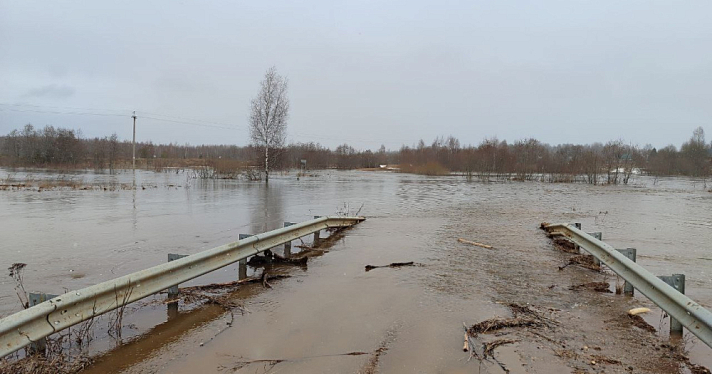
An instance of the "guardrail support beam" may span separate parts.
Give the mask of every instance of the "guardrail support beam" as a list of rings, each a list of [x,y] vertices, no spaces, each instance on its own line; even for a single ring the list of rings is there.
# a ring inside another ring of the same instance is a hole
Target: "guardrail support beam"
[[[582,230],[582,224],[579,222],[575,222],[574,225],[577,229]],[[581,251],[581,249],[579,245],[574,243],[575,250],[580,253]]]
[[[602,241],[602,232],[591,232],[593,233],[587,233],[600,241]],[[593,256],[593,258],[594,264],[600,267],[601,263],[599,259],[595,256]]]
[[[291,241],[284,243],[284,254],[285,258],[291,256],[291,250],[292,246],[291,245]],[[284,226],[285,228],[293,225],[297,223],[291,222],[284,222]]]
[[[247,258],[243,259],[238,262],[238,280],[246,279],[247,277]],[[252,234],[239,234],[238,239],[238,240],[242,240],[247,238],[253,236]]]
[[[167,294],[168,299],[172,299],[177,297],[180,291],[179,290],[179,285],[171,286],[168,290],[168,296]],[[169,253],[168,256],[168,262],[174,261],[188,256],[188,255],[175,254]]]
[[[320,230],[319,230],[315,232],[314,231],[314,235],[313,246],[317,247],[316,246],[319,244],[320,240]],[[323,216],[314,216],[314,219],[318,219],[322,217]]]
[[[50,299],[57,297],[59,295],[55,295],[43,293],[29,293],[28,297],[29,299],[29,306],[32,307]],[[47,341],[46,337],[37,340],[31,344],[30,350],[34,352],[38,352],[44,354],[46,353],[46,347]]]
[[[637,250],[634,248],[628,248],[624,249],[615,249],[629,259],[634,262],[636,262],[636,258]],[[626,295],[633,296],[634,294],[634,288],[632,284],[626,280],[624,286],[624,294]]]
[[[671,276],[657,276],[662,280],[669,285],[679,292],[684,295],[685,293],[685,274],[674,274]],[[679,336],[683,334],[683,325],[676,319],[670,316],[670,334],[671,336],[675,335]]]

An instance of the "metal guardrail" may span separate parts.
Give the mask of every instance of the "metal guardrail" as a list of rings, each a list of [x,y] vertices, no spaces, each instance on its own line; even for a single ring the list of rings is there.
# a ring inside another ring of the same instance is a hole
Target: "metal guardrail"
[[[642,293],[706,344],[712,348],[712,313],[693,300],[678,291],[606,243],[597,239],[571,224],[552,224],[544,227],[551,235],[564,236],[591,254]]]
[[[186,281],[255,255],[261,252],[310,234],[318,232],[323,229],[345,227],[364,221],[365,217],[320,217],[314,219],[264,233],[250,236],[244,239],[169,262],[82,289],[66,293],[4,318],[0,320],[0,358],[59,331],[162,291]]]

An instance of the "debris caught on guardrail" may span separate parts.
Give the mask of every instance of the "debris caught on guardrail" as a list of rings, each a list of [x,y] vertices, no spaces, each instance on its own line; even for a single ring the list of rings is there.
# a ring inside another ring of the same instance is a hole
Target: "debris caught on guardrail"
[[[385,267],[395,268],[409,266],[416,266],[420,265],[413,262],[395,262],[397,263],[393,263],[386,265],[366,265],[365,267],[365,271],[369,271],[378,268],[387,268]]]
[[[554,247],[559,250],[563,252],[575,254],[581,253],[579,250],[574,243],[567,239],[560,237],[554,237],[552,239]]]
[[[308,261],[308,256],[302,256],[295,258],[286,258],[275,253],[273,253],[270,257],[266,257],[269,255],[261,256],[255,256],[251,257],[247,263],[249,265],[255,267],[263,266],[269,263],[276,264],[281,264],[302,266],[306,266]]]
[[[229,290],[243,284],[258,283],[262,283],[262,276],[258,277],[252,277],[230,282],[222,283],[215,283],[204,285],[192,286],[179,288],[181,293],[200,291],[225,290]],[[276,275],[269,274],[269,280],[282,279],[291,277],[290,275],[274,274]],[[177,301],[177,299],[170,299],[163,302],[164,303],[171,303]]]
[[[457,241],[461,243],[468,244],[475,246],[481,247],[487,249],[494,249],[494,247],[493,246],[477,242],[461,238],[458,238]]]
[[[570,265],[576,265],[592,270],[597,271],[601,271],[601,267],[594,262],[594,257],[590,255],[579,255],[570,258],[568,262],[560,266],[559,265],[559,270],[563,270]]]

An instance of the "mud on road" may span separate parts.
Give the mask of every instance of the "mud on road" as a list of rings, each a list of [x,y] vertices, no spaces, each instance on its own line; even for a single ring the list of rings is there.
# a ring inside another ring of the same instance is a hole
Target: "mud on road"
[[[684,373],[697,368],[687,362],[681,349],[627,317],[627,311],[638,304],[636,300],[579,285],[605,282],[614,286],[615,276],[575,265],[559,271],[559,266],[573,255],[557,250],[536,225],[522,226],[521,234],[487,233],[485,219],[476,224],[470,220],[449,220],[447,214],[438,219],[403,219],[373,218],[352,229],[324,255],[311,259],[308,270],[285,270],[293,276],[280,281],[272,290],[257,288],[259,292],[241,300],[248,312],[236,317],[230,328],[215,336],[224,320],[210,323],[158,348],[152,347],[152,354],[132,360],[130,344],[100,359],[87,373],[98,373],[120,368],[129,373],[213,373],[298,372],[321,373],[345,372],[364,373],[434,372],[455,373],[483,372],[540,373]],[[496,251],[455,243],[452,231],[469,233],[498,246]],[[463,323],[469,326],[494,321],[499,324],[471,335],[469,353],[462,352]],[[389,263],[404,259],[413,260],[422,266],[396,266],[365,272],[364,263]],[[529,246],[514,246],[518,235],[528,236]]]

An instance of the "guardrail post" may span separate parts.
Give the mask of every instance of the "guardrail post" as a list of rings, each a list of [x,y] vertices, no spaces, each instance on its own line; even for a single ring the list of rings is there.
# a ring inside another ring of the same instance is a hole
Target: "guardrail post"
[[[238,280],[246,279],[247,277],[247,258],[244,259],[239,261],[238,264]],[[253,235],[249,234],[239,234],[238,239],[242,240]]]
[[[42,293],[29,293],[29,303],[30,307],[34,306],[43,302],[50,299],[57,297],[59,295],[54,295]],[[30,350],[34,352],[38,352],[43,354],[46,353],[46,345],[47,341],[45,337],[31,343]]]
[[[575,222],[577,223],[573,223],[573,224],[577,229],[582,230],[582,224],[579,222]],[[574,247],[576,251],[580,253],[580,246],[576,244],[574,244]]]
[[[291,256],[291,241],[290,241],[284,244],[284,256],[287,257]],[[297,223],[292,222],[284,222],[284,227],[292,226],[293,225]]]
[[[319,230],[314,233],[314,235],[313,246],[317,246],[320,240],[320,231],[322,230]],[[314,216],[314,219],[317,219],[323,217],[321,216]]]
[[[593,232],[588,234],[600,241],[602,241],[602,232]],[[593,260],[594,264],[600,267],[600,260],[595,256],[593,256]]]
[[[636,262],[636,258],[637,250],[634,248],[628,248],[624,249],[615,249],[619,252],[625,256],[629,259],[634,262]],[[627,281],[625,281],[624,288],[624,294],[632,296],[634,295],[634,288],[632,284],[631,284]]]
[[[685,274],[674,274],[671,276],[657,276],[662,280],[669,285],[682,294],[685,294]],[[670,335],[682,335],[683,331],[683,326],[677,319],[670,317]]]
[[[179,293],[179,287],[180,286],[176,285],[171,287],[168,290],[168,299],[171,299],[177,297]],[[169,262],[180,259],[181,258],[186,257],[189,255],[184,255],[168,253],[168,262]]]

